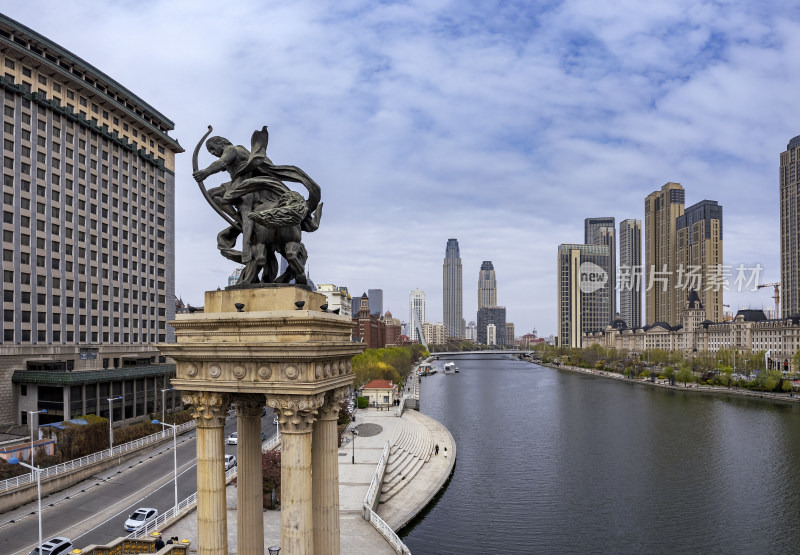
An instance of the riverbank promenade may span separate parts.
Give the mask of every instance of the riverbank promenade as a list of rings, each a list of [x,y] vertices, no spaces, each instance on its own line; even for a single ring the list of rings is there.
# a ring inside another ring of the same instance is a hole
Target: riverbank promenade
[[[366,409],[357,410],[354,424],[359,432],[354,441],[349,428],[345,431],[343,443],[339,450],[340,540],[341,553],[360,555],[376,555],[396,553],[375,527],[363,518],[363,503],[386,443],[391,445],[386,474],[383,482],[388,500],[379,504],[376,512],[395,532],[419,514],[443,486],[452,472],[455,462],[456,446],[450,433],[438,422],[413,410],[405,410],[401,416],[397,416],[397,408],[388,410]],[[236,524],[237,520],[236,485],[228,485],[227,492],[228,548],[229,554],[237,554]],[[191,538],[195,549],[197,534],[196,510],[161,532],[167,537]],[[264,529],[265,547],[280,545],[280,511],[264,511]],[[395,489],[387,487],[391,484],[403,484]]]
[[[534,363],[557,370],[592,375],[600,377],[619,380],[641,385],[680,391],[692,392],[726,396],[734,396],[775,401],[781,403],[800,403],[800,397],[789,393],[781,393],[757,391],[732,387],[692,383],[688,384],[677,382],[673,385],[665,378],[639,378],[631,379],[619,373],[589,368],[585,368],[563,364],[542,363],[533,361]]]

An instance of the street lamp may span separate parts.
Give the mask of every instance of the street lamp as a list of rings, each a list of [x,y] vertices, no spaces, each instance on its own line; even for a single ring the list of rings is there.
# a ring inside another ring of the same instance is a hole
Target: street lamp
[[[19,464],[26,468],[28,468],[36,474],[37,486],[38,510],[38,522],[39,542],[38,553],[42,553],[42,528],[41,505],[41,492],[40,475],[43,469],[21,462],[17,457],[12,457],[7,461],[11,464]]]
[[[164,431],[165,413],[165,393],[168,391],[172,391],[175,389],[172,387],[170,388],[161,389],[162,395],[162,417],[161,421],[162,425],[162,436],[164,435],[165,429]]]
[[[109,434],[110,448],[109,450],[110,456],[113,456],[113,434],[112,427],[113,421],[112,402],[114,401],[124,399],[121,395],[116,397],[108,398],[107,399],[109,406]]]
[[[47,414],[47,409],[43,409],[38,411],[27,411],[29,415],[29,420],[31,432],[31,465],[34,465],[34,444],[33,421],[33,414]],[[33,476],[33,470],[32,473]]]
[[[178,504],[177,474],[177,425],[169,424],[164,422],[160,422],[164,426],[171,428],[173,432],[173,442],[174,464],[174,511],[177,516]],[[153,424],[159,424],[158,420],[153,420]]]
[[[279,424],[279,420],[277,416],[276,415],[273,421],[273,422],[276,426],[276,441],[281,438],[280,437]]]
[[[352,460],[352,464],[355,464],[355,443],[354,439],[358,434],[357,430],[354,428],[351,429],[352,439],[353,449]]]

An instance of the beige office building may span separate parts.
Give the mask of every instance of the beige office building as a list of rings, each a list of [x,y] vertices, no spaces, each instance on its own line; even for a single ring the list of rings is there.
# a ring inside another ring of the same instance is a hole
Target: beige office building
[[[607,289],[613,286],[605,269],[609,266],[610,252],[608,245],[561,244],[558,249],[557,265],[558,301],[558,345],[575,348],[582,347],[582,338],[585,334],[605,329],[611,323],[608,319],[610,296]]]
[[[108,415],[108,397],[123,397],[113,405],[114,420],[143,416],[157,407],[173,365],[163,365],[155,344],[174,340],[167,322],[174,318],[174,155],[183,149],[168,133],[174,124],[140,98],[96,68],[23,25],[0,14],[0,90],[3,96],[3,330],[0,348],[0,424],[25,425],[28,411],[48,409],[39,422],[58,421],[82,414]]]
[[[626,219],[619,223],[619,281],[620,317],[630,329],[641,327],[642,321],[642,297],[643,293],[641,259],[641,235],[642,221],[635,219]]]
[[[781,268],[781,299],[782,313],[785,317],[800,314],[800,136],[796,136],[790,140],[785,151],[780,154],[779,177],[780,200]]]
[[[676,284],[679,296],[686,296],[688,291],[696,291],[709,319],[715,322],[723,321],[723,293],[728,277],[723,268],[722,221],[722,207],[716,201],[704,200],[688,208],[676,219],[676,240],[678,272],[678,280]]]
[[[514,346],[515,342],[515,327],[514,323],[506,322],[505,327],[506,336],[505,339],[505,344],[508,346]]]
[[[679,323],[682,305],[685,298],[676,287],[677,277],[676,220],[684,213],[685,192],[681,184],[668,182],[661,189],[647,196],[645,200],[645,267],[644,276],[645,298],[645,323],[665,322],[674,325]]]

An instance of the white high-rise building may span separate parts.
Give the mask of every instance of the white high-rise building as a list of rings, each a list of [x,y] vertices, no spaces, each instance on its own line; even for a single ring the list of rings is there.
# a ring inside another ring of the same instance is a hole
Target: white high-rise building
[[[409,314],[410,334],[409,336],[412,341],[420,341],[423,339],[420,335],[419,330],[422,326],[422,323],[426,321],[425,302],[425,294],[423,290],[419,289],[415,289],[411,291],[409,299]]]
[[[491,346],[497,344],[497,329],[495,324],[487,324],[487,345]]]
[[[466,325],[465,332],[465,339],[472,341],[477,341],[477,326],[475,321],[471,321]]]

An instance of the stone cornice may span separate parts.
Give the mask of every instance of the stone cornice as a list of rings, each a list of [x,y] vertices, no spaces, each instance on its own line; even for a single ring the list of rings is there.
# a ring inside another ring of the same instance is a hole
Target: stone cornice
[[[258,382],[254,383],[234,381],[221,381],[178,379],[174,379],[170,382],[177,390],[188,391],[195,389],[223,393],[257,393],[269,395],[280,395],[295,392],[303,394],[318,394],[339,387],[348,387],[354,380],[354,375],[350,374],[318,382]]]

